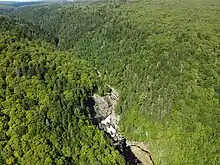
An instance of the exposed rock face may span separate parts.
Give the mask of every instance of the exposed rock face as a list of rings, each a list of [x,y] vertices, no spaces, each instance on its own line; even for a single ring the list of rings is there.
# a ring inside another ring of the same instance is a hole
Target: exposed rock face
[[[110,102],[109,96],[106,96],[102,97],[96,94],[94,94],[93,97],[92,97],[95,102],[94,110],[95,110],[96,115],[93,117],[98,118],[99,118],[103,119],[109,116],[111,113],[113,109],[113,105]]]
[[[87,104],[92,103],[92,107],[90,104],[90,115],[93,122],[93,123],[97,125],[99,129],[103,130],[112,140],[113,141],[113,145],[124,157],[127,162],[127,164],[134,165],[152,165],[154,164],[147,147],[144,144],[136,142],[132,142],[126,141],[126,139],[122,136],[121,136],[119,131],[118,124],[120,117],[120,116],[115,114],[115,110],[114,109],[118,99],[119,99],[119,96],[115,89],[110,88],[112,89],[111,93],[108,94],[102,97],[96,94],[92,95],[92,100],[89,100]]]
[[[141,164],[146,165],[154,165],[154,164],[151,157],[149,152],[144,150],[138,146],[130,146],[130,148],[133,153],[137,158],[137,159],[141,161]]]
[[[96,94],[92,95],[94,96],[92,97],[95,102],[95,106],[94,109],[97,115],[94,117],[99,118],[105,118],[114,112],[114,107],[117,103],[118,97],[119,99],[118,93],[114,90],[112,90],[112,92],[108,94],[107,95],[102,97]]]
[[[128,141],[126,142],[127,146],[129,146],[131,150],[137,158],[138,159],[142,162],[143,165],[154,165],[154,162],[151,156],[149,151],[149,147],[147,146],[146,145],[146,144],[138,142],[132,141]]]
[[[113,89],[112,89],[111,93],[107,94],[107,95],[102,97],[96,94],[92,97],[95,102],[94,110],[96,115],[94,116],[95,118],[100,120],[99,124],[98,122],[98,127],[102,130],[104,131],[116,142],[120,141],[124,139],[118,132],[118,126],[119,116],[116,116],[114,109],[114,108],[117,103],[118,98],[119,100],[119,96],[117,92]]]

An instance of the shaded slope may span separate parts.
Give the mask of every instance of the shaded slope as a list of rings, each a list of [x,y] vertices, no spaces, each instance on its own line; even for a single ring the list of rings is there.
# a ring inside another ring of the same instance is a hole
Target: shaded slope
[[[79,40],[86,37],[90,33],[94,30],[96,31],[100,26],[102,27],[107,22],[114,16],[113,10],[114,8],[114,4],[104,4],[99,2],[93,3],[87,2],[86,4],[82,3],[71,5],[72,4],[62,5],[49,5],[34,7],[25,8],[17,10],[11,13],[14,16],[16,16],[22,19],[31,21],[35,24],[40,26],[40,27],[58,37],[60,41],[60,46],[59,44],[60,49],[64,50],[72,48]]]

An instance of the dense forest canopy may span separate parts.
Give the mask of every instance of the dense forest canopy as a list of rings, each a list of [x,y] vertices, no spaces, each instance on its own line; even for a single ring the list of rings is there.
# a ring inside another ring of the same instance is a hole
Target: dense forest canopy
[[[68,57],[73,54],[79,58],[87,61],[100,72],[102,79],[120,92],[120,100],[117,107],[117,113],[121,115],[120,129],[124,136],[130,140],[141,141],[149,144],[155,164],[174,165],[178,164],[201,165],[205,164],[215,165],[220,163],[220,102],[220,18],[220,2],[216,0],[143,0],[139,1],[119,1],[73,4],[51,6],[47,5],[20,9],[10,14],[22,19],[30,21],[59,38],[59,50],[72,52]],[[87,73],[86,77],[91,75]],[[62,57],[67,55],[59,55]]]
[[[0,68],[1,72],[0,77],[0,164],[21,164],[25,165],[42,164],[48,165],[57,164],[61,165],[74,164],[79,164],[83,165],[88,164],[94,165],[101,164],[124,164],[124,160],[114,148],[110,146],[110,140],[89,121],[88,114],[86,107],[85,102],[94,92],[98,92],[104,90],[104,85],[97,74],[95,70],[91,68],[89,64],[83,60],[76,58],[72,53],[57,51],[53,46],[49,46],[49,43],[44,43],[41,38],[29,40],[29,37],[34,37],[39,31],[33,32],[31,24],[25,24],[11,18],[2,16],[0,20],[4,20],[4,24],[1,24],[0,41]],[[25,27],[24,32],[19,27]]]
[[[33,23],[19,19],[15,19],[10,16],[8,16],[0,15],[0,23],[1,21],[0,27],[1,31],[11,31],[9,32],[15,34],[19,37],[17,38],[26,38],[30,40],[42,40],[49,43],[54,44],[54,38],[53,33],[46,31],[38,26],[33,24]]]

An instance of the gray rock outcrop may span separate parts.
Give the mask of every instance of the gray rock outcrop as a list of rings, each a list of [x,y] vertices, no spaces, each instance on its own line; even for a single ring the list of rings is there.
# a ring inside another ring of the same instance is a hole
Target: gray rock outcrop
[[[113,145],[125,158],[128,163],[132,165],[154,165],[154,163],[151,157],[148,147],[143,143],[136,142],[132,141],[126,141],[126,139],[120,134],[119,130],[118,123],[120,119],[120,116],[115,114],[115,107],[119,98],[119,96],[115,89],[111,88],[111,93],[109,93],[102,97],[96,94],[95,93],[92,97],[93,102],[94,100],[93,112],[94,110],[92,120],[94,120],[98,121],[97,125],[99,129],[104,131],[112,140],[113,141]]]

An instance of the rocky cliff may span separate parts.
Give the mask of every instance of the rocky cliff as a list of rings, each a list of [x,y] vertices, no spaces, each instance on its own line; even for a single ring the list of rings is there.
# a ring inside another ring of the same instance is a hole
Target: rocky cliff
[[[107,94],[104,96],[100,96],[96,94],[93,95],[90,101],[91,104],[92,101],[92,106],[90,105],[90,110],[91,120],[92,120],[94,124],[96,124],[99,129],[104,131],[112,140],[112,145],[122,154],[129,165],[153,165],[154,163],[151,157],[148,147],[143,143],[136,142],[127,140],[120,134],[119,130],[118,123],[120,119],[120,116],[115,114],[115,107],[119,98],[119,94],[118,93],[115,89],[111,88],[111,92]]]

